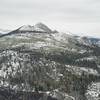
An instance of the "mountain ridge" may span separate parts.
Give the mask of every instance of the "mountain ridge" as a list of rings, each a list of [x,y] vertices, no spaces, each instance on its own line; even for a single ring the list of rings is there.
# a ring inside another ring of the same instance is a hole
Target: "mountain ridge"
[[[19,97],[21,96],[21,100],[25,99],[25,97],[24,93],[28,93],[33,98],[30,98],[34,100],[34,96],[30,93],[35,93],[39,95],[41,93],[47,97],[49,96],[51,99],[50,100],[54,99],[55,100],[90,100],[93,98],[92,100],[97,100],[99,97],[100,93],[99,87],[98,89],[97,91],[93,89],[100,86],[97,85],[100,84],[100,49],[99,45],[96,44],[99,40],[92,39],[87,37],[83,37],[77,36],[70,34],[58,32],[53,32],[33,31],[33,26],[23,26],[11,32],[0,37],[0,88],[1,86],[0,91],[2,91],[1,87],[11,98],[14,95],[17,95],[21,93],[23,94],[23,99],[21,94],[17,98],[20,100]],[[0,94],[1,98],[7,98],[4,96]],[[27,94],[26,96],[27,100],[29,100]],[[94,83],[96,85],[94,88]],[[45,98],[45,100],[49,100],[46,98]],[[41,28],[41,25],[38,27]],[[42,97],[41,100],[44,100]],[[40,98],[36,99],[39,100]],[[45,29],[44,26],[43,29]],[[13,91],[13,95],[12,92],[11,91]],[[17,92],[18,94],[15,93]]]

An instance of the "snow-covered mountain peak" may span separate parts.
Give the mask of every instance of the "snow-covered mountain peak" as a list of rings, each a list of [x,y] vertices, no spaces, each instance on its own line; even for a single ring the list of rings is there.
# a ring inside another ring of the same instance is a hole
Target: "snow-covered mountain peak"
[[[18,29],[21,31],[33,31],[34,30],[34,26],[28,25],[24,25]]]
[[[44,32],[51,33],[53,31],[44,24],[42,23],[38,23],[33,26],[29,25],[24,25],[17,30],[22,31],[31,31]]]
[[[44,24],[40,22],[34,25],[35,30],[36,29],[39,29],[45,32],[51,33],[52,31],[49,27]]]

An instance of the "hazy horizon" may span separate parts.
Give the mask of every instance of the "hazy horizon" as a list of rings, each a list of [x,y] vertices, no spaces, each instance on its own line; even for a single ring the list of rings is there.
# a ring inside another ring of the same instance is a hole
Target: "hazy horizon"
[[[74,34],[82,35],[87,36],[91,36],[100,37],[100,12],[100,0],[58,0],[60,1],[56,0],[0,0],[0,29],[4,29],[13,30],[23,25],[28,25],[26,24],[32,25],[37,24],[35,23],[41,22],[45,24],[51,28],[51,29],[55,29],[62,32],[66,32],[68,31]]]

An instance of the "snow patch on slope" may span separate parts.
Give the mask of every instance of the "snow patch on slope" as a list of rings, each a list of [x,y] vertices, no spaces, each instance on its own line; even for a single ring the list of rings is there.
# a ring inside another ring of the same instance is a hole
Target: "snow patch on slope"
[[[33,31],[34,29],[34,27],[29,25],[25,25],[20,28],[18,29],[21,31]]]
[[[96,82],[98,83],[91,83],[88,87],[88,89],[86,93],[86,96],[88,100],[99,100],[100,98],[100,82]]]

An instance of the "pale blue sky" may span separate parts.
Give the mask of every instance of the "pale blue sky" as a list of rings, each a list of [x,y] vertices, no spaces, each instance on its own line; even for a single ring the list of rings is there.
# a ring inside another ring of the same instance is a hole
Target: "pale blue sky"
[[[90,35],[98,37],[99,36],[100,38],[100,0],[0,0],[0,28],[7,29],[15,29],[25,24],[25,25],[29,24],[32,25],[38,22],[42,22],[47,25],[54,29],[56,29],[60,31],[65,31],[63,32],[69,31],[73,33],[77,33],[79,34],[83,33],[83,35]]]

